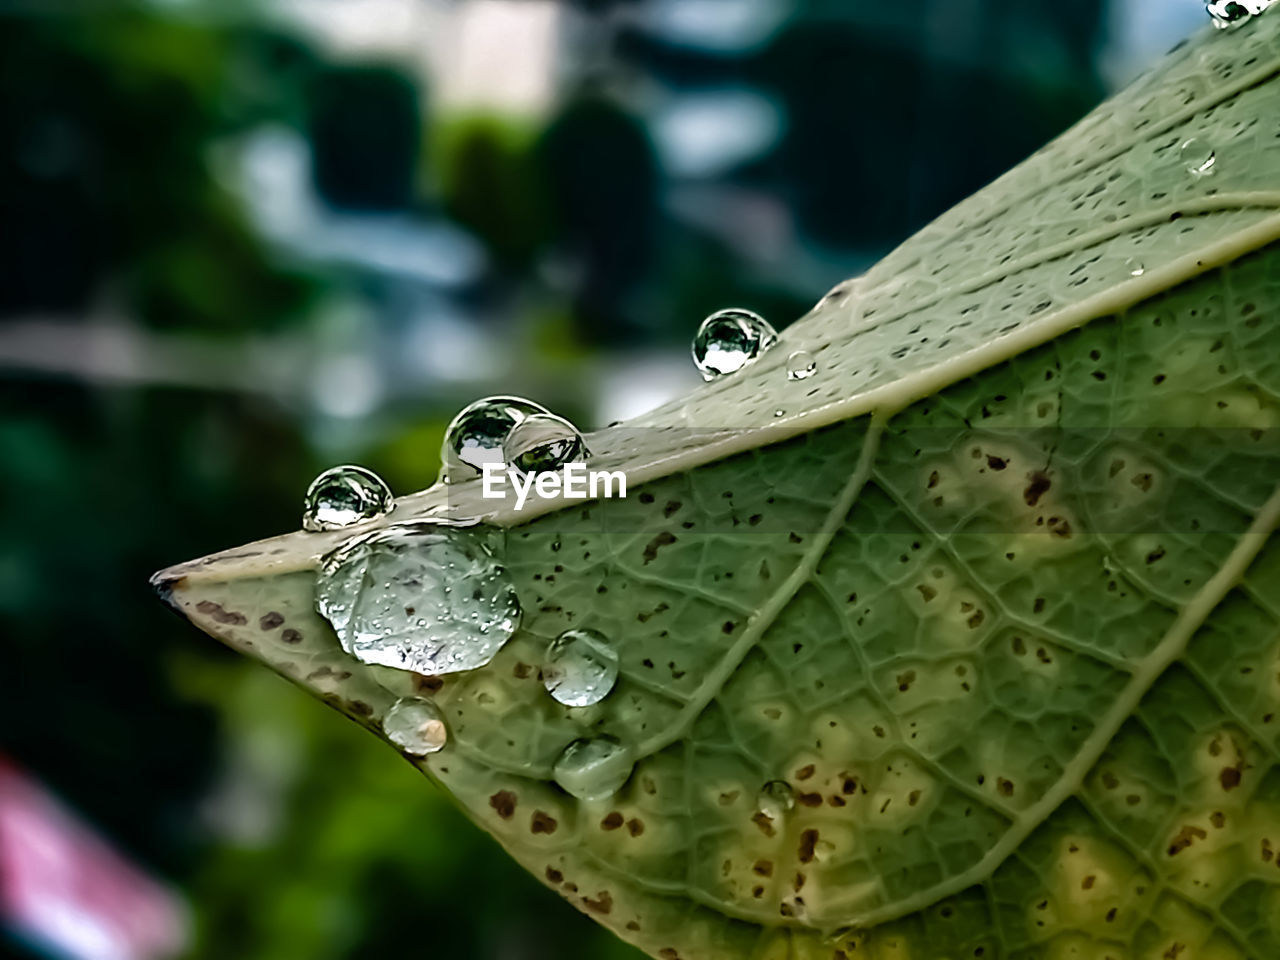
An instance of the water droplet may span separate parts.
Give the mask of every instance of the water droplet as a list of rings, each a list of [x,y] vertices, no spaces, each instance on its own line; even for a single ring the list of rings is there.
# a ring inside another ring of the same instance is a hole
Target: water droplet
[[[496,396],[475,401],[457,414],[447,428],[441,454],[442,463],[441,482],[450,483],[468,479],[480,473],[485,462],[504,463],[503,445],[514,428],[528,417],[536,415],[549,415],[549,411],[536,403],[516,397]]]
[[[790,354],[787,361],[787,380],[795,381],[807,379],[817,371],[817,363],[812,354],[804,350],[797,350]]]
[[[777,821],[785,814],[793,809],[796,801],[794,791],[790,784],[783,780],[768,781],[761,789],[757,801],[758,811]]]
[[[1145,271],[1145,266],[1142,261],[1135,258],[1129,258],[1125,263],[1125,271],[1132,277],[1142,276]]]
[[[590,454],[581,436],[572,424],[560,417],[547,413],[528,416],[513,427],[502,446],[503,455],[506,463],[523,475],[554,470],[565,464],[583,461]]]
[[[555,763],[553,772],[556,782],[571,795],[582,800],[597,800],[613,796],[629,780],[634,764],[630,751],[614,738],[607,736],[599,736],[589,739],[579,739],[569,744]]]
[[[1182,143],[1179,149],[1180,156],[1188,171],[1197,177],[1208,175],[1213,171],[1216,161],[1216,156],[1212,146],[1197,138],[1191,138]]]
[[[351,540],[323,558],[316,582],[316,608],[329,620],[344,650],[363,662],[437,676],[477,668],[487,664],[516,630],[521,612],[514,585],[485,542],[482,528],[435,519],[397,524]]]
[[[773,418],[779,418],[785,416],[785,410],[781,408],[773,410]]]
[[[619,658],[606,637],[598,631],[587,629],[571,629],[563,633],[549,645],[543,670],[544,684],[549,694],[559,703],[569,706],[586,706],[599,703],[611,692],[618,680]]]
[[[741,309],[728,309],[711,314],[701,324],[694,339],[692,350],[695,363],[705,380],[709,381],[736,372],[755,359],[777,341],[777,333],[765,319],[752,311]]]
[[[1206,9],[1215,27],[1225,29],[1239,25],[1254,15],[1264,12],[1273,0],[1210,0],[1206,5]]]
[[[403,751],[415,756],[424,756],[438,752],[446,745],[448,737],[447,728],[440,710],[432,701],[420,698],[403,698],[394,703],[383,718],[383,730],[388,739]]]
[[[310,484],[304,499],[303,529],[314,532],[338,529],[385,515],[393,509],[394,503],[390,489],[382,479],[368,469],[353,465],[342,465],[324,471]]]

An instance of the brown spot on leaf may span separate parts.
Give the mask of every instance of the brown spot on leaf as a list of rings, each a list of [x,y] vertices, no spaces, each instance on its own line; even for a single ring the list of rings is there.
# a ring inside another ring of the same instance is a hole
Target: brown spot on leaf
[[[611,913],[613,905],[611,894],[607,891],[600,891],[594,899],[585,896],[582,901],[588,910],[603,915]]]
[[[752,820],[764,835],[771,838],[775,835],[775,831],[772,818],[762,811],[758,811],[753,815]]]
[[[669,545],[676,542],[676,537],[668,531],[662,531],[655,535],[644,548],[643,553],[643,565],[646,565],[656,559],[658,550],[665,546]]]
[[[516,811],[517,805],[517,795],[510,791],[503,790],[491,795],[489,802],[491,807],[502,820],[510,820]]]
[[[806,780],[810,778],[814,775],[816,768],[814,764],[809,764],[796,771],[796,778],[799,780]]]
[[[801,833],[798,851],[798,858],[801,863],[809,863],[813,861],[815,857],[816,846],[819,836],[818,830],[814,829],[806,829]]]
[[[622,827],[625,819],[621,813],[617,811],[613,811],[604,817],[601,822],[601,828],[606,831],[611,831],[616,830]]]
[[[1239,786],[1241,782],[1242,772],[1239,766],[1222,768],[1219,775],[1220,785],[1224,791],[1229,791]]]
[[[531,817],[531,832],[534,834],[551,834],[555,832],[558,826],[558,822],[548,814],[540,810],[536,810]]]
[[[266,631],[274,630],[283,624],[285,619],[283,615],[276,611],[272,611],[263,615],[259,621],[259,626],[261,630]]]
[[[1197,839],[1204,839],[1207,835],[1206,831],[1196,825],[1184,825],[1167,850],[1169,856],[1174,856],[1191,846]]]
[[[208,600],[202,600],[196,606],[197,611],[212,618],[216,623],[231,625],[243,625],[247,623],[247,618],[241,612],[227,611],[221,604]]]
[[[298,630],[291,628],[285,628],[281,634],[281,640],[288,644],[296,644],[301,642],[303,638],[302,634]]]
[[[548,866],[545,871],[545,875],[548,881],[554,884],[560,884],[563,880],[563,875],[561,871],[551,866]]]
[[[1029,506],[1036,506],[1043,494],[1051,488],[1051,482],[1047,474],[1042,471],[1035,471],[1027,475],[1029,482],[1023,493],[1025,503]]]
[[[627,822],[627,827],[629,834],[633,837],[637,837],[641,835],[645,832],[645,826],[644,822],[637,818],[633,818]]]
[[[757,860],[753,866],[753,872],[760,876],[767,877],[772,876],[774,867],[772,861],[764,860]]]

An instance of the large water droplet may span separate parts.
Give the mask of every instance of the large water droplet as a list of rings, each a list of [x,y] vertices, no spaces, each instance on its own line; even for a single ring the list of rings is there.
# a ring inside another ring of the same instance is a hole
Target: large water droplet
[[[504,463],[503,445],[514,428],[529,416],[550,414],[545,408],[530,401],[514,397],[496,396],[475,401],[457,414],[447,428],[441,454],[442,463],[441,480],[446,483],[469,479],[479,474],[487,462]]]
[[[439,751],[446,745],[448,737],[447,728],[439,708],[431,701],[420,698],[403,698],[394,703],[383,718],[383,730],[389,740],[403,751],[415,756],[425,756]]]
[[[473,669],[486,665],[516,630],[521,612],[513,581],[485,544],[481,529],[439,520],[400,523],[351,540],[323,558],[316,582],[316,607],[330,622],[344,650],[365,663],[437,675]]]
[[[1145,266],[1143,262],[1136,258],[1130,258],[1124,263],[1126,273],[1132,277],[1138,277],[1143,275],[1145,271]]]
[[[544,684],[548,692],[559,703],[569,706],[589,706],[600,702],[611,692],[617,681],[619,666],[619,657],[602,633],[589,629],[571,629],[561,634],[548,647],[543,670]]]
[[[787,362],[787,380],[795,381],[807,379],[815,373],[817,369],[816,360],[812,354],[804,350],[798,350],[789,354]]]
[[[1214,171],[1216,160],[1216,155],[1211,145],[1197,138],[1192,138],[1183,142],[1179,149],[1181,159],[1189,172],[1198,177],[1207,175]]]
[[[695,363],[705,380],[709,381],[735,372],[754,360],[777,341],[777,333],[765,319],[752,311],[741,309],[729,309],[716,312],[705,319],[700,326],[694,340],[692,350]]]
[[[789,783],[783,780],[774,780],[768,782],[761,788],[757,802],[759,812],[764,814],[775,820],[779,819],[795,807],[795,792]]]
[[[502,447],[505,463],[522,474],[537,473],[555,470],[565,464],[583,461],[590,454],[581,436],[570,422],[552,414],[534,414],[520,421],[509,433]]]
[[[630,776],[634,765],[630,751],[615,739],[606,735],[588,739],[580,739],[569,744],[555,763],[553,772],[556,782],[567,792],[580,800],[597,800],[612,796],[624,785]]]
[[[1271,0],[1210,0],[1206,5],[1206,9],[1215,27],[1225,29],[1242,23],[1247,20],[1253,15],[1261,13],[1271,4]]]
[[[342,465],[324,471],[310,484],[304,499],[303,529],[314,532],[338,529],[385,515],[393,509],[394,503],[390,489],[382,479],[368,469],[353,465]]]

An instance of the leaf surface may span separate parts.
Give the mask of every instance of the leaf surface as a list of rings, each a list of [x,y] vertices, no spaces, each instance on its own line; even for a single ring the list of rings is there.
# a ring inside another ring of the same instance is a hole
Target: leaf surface
[[[620,935],[665,960],[748,958],[1256,958],[1280,957],[1280,556],[1271,535],[1280,516],[1280,243],[1280,14],[1228,31],[1205,31],[1048,147],[914,236],[864,276],[837,287],[755,364],[635,421],[589,436],[593,468],[627,471],[628,497],[588,502],[542,499],[521,512],[480,499],[477,484],[416,493],[367,529],[430,514],[481,515],[506,530],[504,556],[525,610],[519,632],[486,668],[438,679],[364,665],[346,656],[313,605],[316,561],[352,533],[294,533],[169,569],[156,578],[170,601],[204,630],[261,659],[377,733],[388,705],[406,694],[433,697],[449,723],[449,747],[416,763],[525,866]],[[538,674],[548,642],[573,625],[599,629],[619,646],[622,679],[596,707],[565,708],[547,696]],[[552,765],[569,741],[604,732],[621,740],[637,760],[623,791],[605,801],[578,802],[552,783]],[[795,809],[769,817],[757,796],[774,779],[792,786]],[[785,361],[798,348],[816,356],[816,375],[788,381]],[[1191,138],[1215,154],[1208,174],[1188,170]]]

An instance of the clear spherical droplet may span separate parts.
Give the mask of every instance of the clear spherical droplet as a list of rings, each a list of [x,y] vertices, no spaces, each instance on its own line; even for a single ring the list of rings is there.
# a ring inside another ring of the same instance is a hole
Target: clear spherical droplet
[[[303,529],[314,532],[338,529],[386,515],[393,509],[394,503],[391,492],[386,483],[372,471],[356,465],[342,465],[324,471],[310,484],[304,499]]]
[[[751,311],[740,309],[729,309],[716,312],[705,319],[700,326],[694,340],[692,350],[695,363],[705,380],[709,381],[736,372],[755,359],[777,341],[777,331],[762,317]]]
[[[761,789],[757,800],[758,811],[774,819],[778,819],[794,808],[796,802],[793,788],[786,780],[774,780],[767,782]]]
[[[804,350],[798,350],[789,354],[787,362],[787,380],[795,381],[807,379],[817,371],[817,365],[816,360],[812,354]]]
[[[617,681],[619,669],[619,656],[602,633],[589,629],[571,629],[563,633],[549,645],[543,669],[544,684],[548,692],[557,702],[569,706],[589,706],[600,702],[611,692]]]
[[[580,800],[598,800],[613,796],[629,780],[634,764],[630,751],[614,738],[605,735],[588,739],[580,739],[569,744],[555,763],[553,772],[555,780],[567,792]]]
[[[786,412],[783,408],[778,408],[773,411],[773,418],[779,418],[784,417]]]
[[[503,446],[513,429],[526,418],[536,415],[550,415],[545,408],[530,401],[514,397],[496,396],[475,401],[457,414],[447,428],[441,452],[442,465],[441,479],[445,484],[473,478],[481,472],[485,463],[504,463]]]
[[[522,610],[511,578],[486,545],[482,529],[435,519],[393,525],[351,540],[323,558],[316,582],[316,608],[329,620],[344,650],[363,662],[438,676],[478,668],[488,663],[517,628]]]
[[[552,414],[532,414],[516,424],[507,436],[502,448],[505,462],[522,475],[556,470],[564,464],[581,462],[590,454],[579,432],[566,420]]]
[[[1270,0],[1210,0],[1206,5],[1206,9],[1215,27],[1224,29],[1238,25],[1249,19],[1253,15],[1263,12],[1270,4]]]
[[[393,704],[383,719],[383,729],[387,738],[404,752],[416,756],[424,756],[438,752],[446,745],[448,737],[446,724],[438,707],[431,701],[420,698],[403,698]]]
[[[1179,149],[1180,157],[1187,170],[1195,176],[1205,176],[1213,172],[1216,162],[1216,155],[1211,145],[1197,138],[1191,138],[1182,143]]]
[[[1125,263],[1125,270],[1128,275],[1132,277],[1142,276],[1145,271],[1145,266],[1143,262],[1136,258],[1129,258]]]

